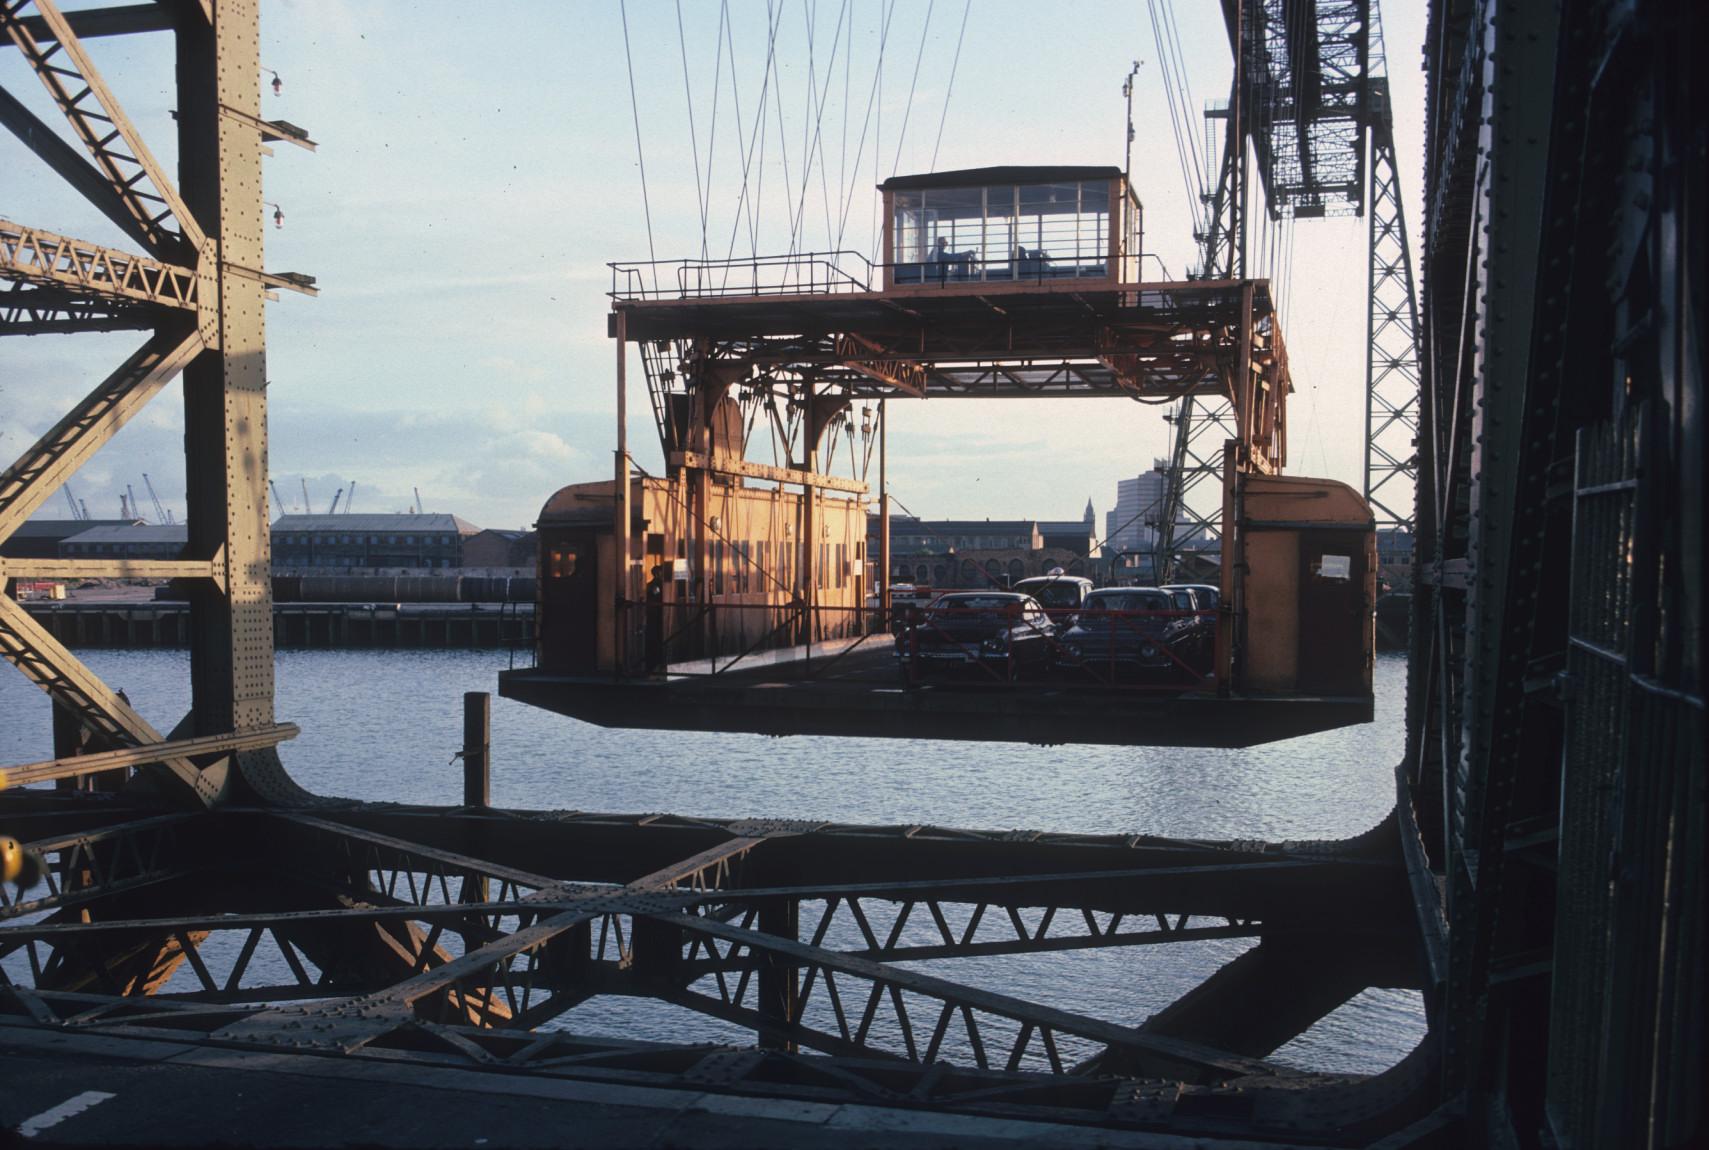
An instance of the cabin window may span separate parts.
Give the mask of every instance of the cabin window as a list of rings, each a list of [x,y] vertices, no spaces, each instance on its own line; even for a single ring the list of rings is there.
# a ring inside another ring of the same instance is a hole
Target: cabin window
[[[892,259],[897,284],[914,283],[1110,277],[1110,183],[1105,180],[960,188],[896,189],[892,194]]]
[[[550,550],[548,554],[547,577],[552,578],[567,578],[574,574],[577,557],[576,551],[568,548],[556,547]]]

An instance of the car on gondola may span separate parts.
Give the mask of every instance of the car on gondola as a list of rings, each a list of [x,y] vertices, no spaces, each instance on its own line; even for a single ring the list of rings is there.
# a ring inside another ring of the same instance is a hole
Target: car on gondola
[[[1199,610],[1215,612],[1220,602],[1220,588],[1209,584],[1169,584],[1163,585],[1158,589],[1170,592],[1187,591],[1193,594]]]
[[[1178,610],[1195,612],[1193,620],[1198,633],[1194,644],[1197,652],[1208,654],[1214,648],[1218,617],[1217,611],[1220,600],[1220,588],[1206,584],[1167,584],[1158,588],[1170,595]]]
[[[1010,590],[1032,596],[1059,626],[1068,626],[1094,587],[1091,580],[1080,576],[1068,575],[1058,569],[1048,574],[1026,578],[1014,584]]]
[[[969,671],[978,678],[1011,681],[1024,676],[1048,674],[1057,627],[1041,605],[1030,596],[1013,592],[974,591],[944,593],[924,608],[912,611],[896,640],[896,653],[902,681],[910,684],[929,677]]]
[[[1061,670],[1107,681],[1118,677],[1175,678],[1190,679],[1201,674],[1207,650],[1203,631],[1190,607],[1180,608],[1170,592],[1157,588],[1103,588],[1090,593],[1071,627],[1060,633],[1056,647],[1056,664]]]

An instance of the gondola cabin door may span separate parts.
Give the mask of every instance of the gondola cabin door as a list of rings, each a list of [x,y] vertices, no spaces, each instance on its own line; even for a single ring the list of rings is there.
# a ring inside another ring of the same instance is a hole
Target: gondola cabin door
[[[594,674],[599,668],[599,593],[598,532],[591,528],[559,528],[542,537],[540,599],[540,662],[542,669],[571,674]]]

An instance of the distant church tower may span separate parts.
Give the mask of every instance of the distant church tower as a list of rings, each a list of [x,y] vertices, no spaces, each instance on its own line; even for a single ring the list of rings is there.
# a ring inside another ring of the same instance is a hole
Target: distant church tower
[[[1089,527],[1094,527],[1096,519],[1092,501],[1089,496],[1083,518],[1083,522]]]

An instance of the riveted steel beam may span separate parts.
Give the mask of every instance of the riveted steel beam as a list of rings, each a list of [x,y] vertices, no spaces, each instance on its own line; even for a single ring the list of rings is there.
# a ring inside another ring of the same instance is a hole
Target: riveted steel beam
[[[65,21],[80,39],[168,31],[174,26],[174,16],[168,3],[143,3],[64,12]],[[54,28],[40,16],[23,17],[22,23],[38,41],[50,42],[55,39]]]
[[[86,559],[40,559],[0,557],[0,579],[62,579],[67,580],[107,578],[116,579],[205,579],[223,587],[226,578],[224,560],[96,558]]]
[[[275,722],[268,491],[268,422],[265,318],[268,284],[265,274],[262,140],[249,121],[259,117],[261,78],[257,0],[220,0],[212,22],[188,17],[177,25],[179,185],[184,203],[205,229],[209,242],[199,245],[203,329],[218,332],[218,341],[185,367],[183,382],[189,554],[225,554],[229,581],[223,590],[204,583],[189,586],[193,734],[206,735],[269,726]],[[308,795],[290,779],[273,748],[235,753],[231,762],[242,791],[274,802],[304,803]]]
[[[197,275],[193,269],[133,255],[107,247],[0,219],[0,279],[75,290],[82,297],[91,297],[119,305],[144,304],[193,312],[197,311]]]
[[[293,724],[277,724],[268,728],[224,735],[164,741],[159,743],[0,768],[0,789],[83,775],[99,771],[128,768],[164,760],[269,747],[296,736],[300,729]]]
[[[131,330],[154,330],[159,314],[146,306],[131,305],[118,306],[105,299],[87,296],[59,287],[42,287],[14,282],[10,288],[0,292],[0,337],[11,335],[71,334]]]

